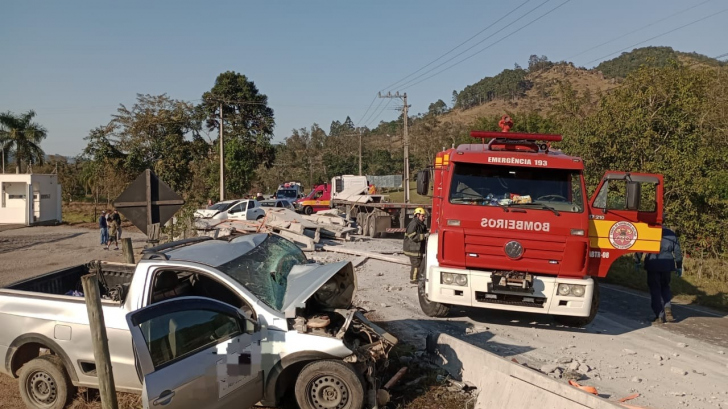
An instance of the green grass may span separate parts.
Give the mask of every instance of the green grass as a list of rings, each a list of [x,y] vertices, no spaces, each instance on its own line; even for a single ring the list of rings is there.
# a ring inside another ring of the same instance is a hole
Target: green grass
[[[728,311],[728,261],[719,259],[710,258],[704,259],[690,258],[684,260],[684,271],[682,277],[672,276],[671,287],[675,301],[682,304],[694,304],[713,308],[724,311]],[[616,284],[642,291],[648,291],[646,279],[646,271],[641,267],[637,272],[631,255],[616,260],[604,281],[608,283]]]
[[[432,203],[432,196],[422,196],[417,194],[416,187],[416,182],[410,182],[410,203],[421,204],[426,204],[428,205]],[[404,203],[404,190],[397,190],[381,193],[385,195],[389,196],[389,200],[394,203]]]

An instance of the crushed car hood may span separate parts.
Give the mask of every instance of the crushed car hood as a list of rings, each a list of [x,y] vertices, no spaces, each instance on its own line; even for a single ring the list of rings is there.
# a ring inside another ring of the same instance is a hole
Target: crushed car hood
[[[345,261],[322,265],[318,264],[308,264],[293,266],[287,278],[287,286],[281,311],[285,313],[286,318],[295,318],[296,308],[304,308],[307,304],[312,302],[324,308],[331,309],[346,309],[351,307],[357,284],[353,266],[351,262]]]

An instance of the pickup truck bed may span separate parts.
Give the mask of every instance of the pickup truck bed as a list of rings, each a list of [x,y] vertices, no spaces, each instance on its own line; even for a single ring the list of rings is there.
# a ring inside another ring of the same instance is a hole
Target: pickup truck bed
[[[69,291],[74,291],[82,292],[81,277],[88,274],[92,271],[93,264],[85,264],[55,271],[43,275],[16,282],[3,289],[57,295],[66,295]],[[111,289],[121,286],[127,286],[131,281],[134,270],[134,265],[103,262],[95,265],[101,267],[101,272],[100,283],[105,282],[107,287]],[[111,298],[111,294],[107,294],[105,289],[102,287],[102,295]]]
[[[127,362],[133,355],[128,327],[124,316],[133,308],[124,304],[134,273],[136,265],[97,261],[89,263],[62,269],[11,284],[0,289],[0,326],[3,330],[0,334],[0,372],[15,376],[22,365],[39,354],[42,348],[48,348],[60,356],[73,383],[78,386],[94,387],[97,383],[94,358],[87,313],[81,281],[81,277],[90,273],[98,274],[103,309],[113,361],[116,365],[114,372],[123,382],[117,384],[117,389],[122,391],[137,392],[141,386],[132,365],[119,365]]]

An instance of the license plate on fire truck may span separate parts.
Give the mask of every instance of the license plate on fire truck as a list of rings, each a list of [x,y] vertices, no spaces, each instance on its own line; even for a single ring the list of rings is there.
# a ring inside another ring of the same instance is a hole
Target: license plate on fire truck
[[[489,286],[489,291],[493,292],[504,291],[513,292],[532,293],[534,292],[533,285],[533,277],[530,273],[516,272],[495,272],[491,274],[491,283]]]

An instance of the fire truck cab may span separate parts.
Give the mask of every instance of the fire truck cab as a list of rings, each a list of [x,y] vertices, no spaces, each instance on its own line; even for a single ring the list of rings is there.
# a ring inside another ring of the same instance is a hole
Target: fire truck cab
[[[663,183],[662,175],[607,171],[591,199],[587,198],[583,161],[551,148],[550,143],[563,140],[559,135],[500,132],[472,131],[471,136],[482,139],[482,143],[466,144],[438,153],[433,167],[431,231],[427,244],[426,267],[418,289],[421,308],[428,316],[439,317],[447,315],[451,305],[457,305],[554,315],[557,320],[567,325],[582,326],[592,322],[598,309],[599,295],[597,277],[605,277],[613,261],[629,252],[658,253],[661,238]],[[424,174],[425,183],[418,184],[419,194],[429,193],[429,176]]]

